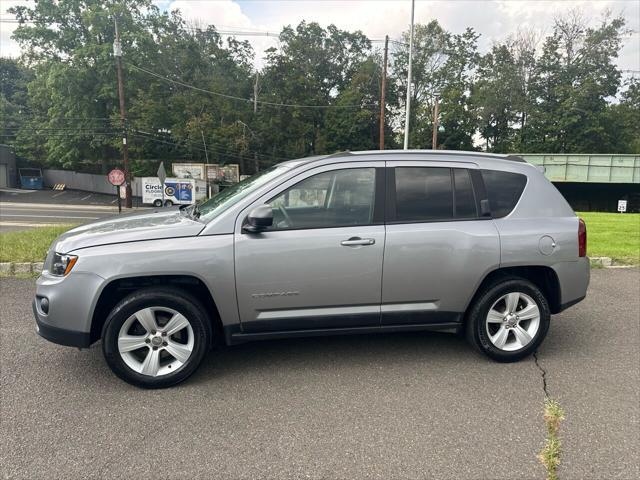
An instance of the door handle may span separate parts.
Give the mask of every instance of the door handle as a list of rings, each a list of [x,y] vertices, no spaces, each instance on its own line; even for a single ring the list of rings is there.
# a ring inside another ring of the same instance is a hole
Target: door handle
[[[352,237],[347,240],[341,241],[341,245],[346,246],[362,246],[371,245],[375,244],[375,239],[371,238],[361,239],[363,238],[357,237]]]

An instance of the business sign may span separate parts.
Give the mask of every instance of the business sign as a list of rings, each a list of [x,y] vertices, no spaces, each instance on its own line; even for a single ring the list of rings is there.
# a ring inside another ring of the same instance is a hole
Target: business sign
[[[625,213],[627,210],[627,200],[618,200],[618,209],[617,207],[618,212],[623,213]]]
[[[206,164],[198,163],[173,163],[172,168],[173,176],[177,178],[184,179],[199,179],[203,180],[206,179]]]
[[[227,164],[218,167],[218,178],[221,182],[238,183],[239,181],[239,164]]]
[[[207,164],[206,166],[207,176],[207,180],[212,181],[217,179],[218,177],[219,171],[218,173],[219,165],[217,164]]]
[[[111,170],[108,175],[107,177],[109,182],[114,186],[119,186],[125,183],[125,175],[123,171],[120,169],[116,168],[112,170]]]

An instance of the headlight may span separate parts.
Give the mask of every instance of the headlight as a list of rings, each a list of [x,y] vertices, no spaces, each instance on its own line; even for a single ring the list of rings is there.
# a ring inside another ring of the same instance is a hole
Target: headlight
[[[48,270],[51,275],[60,276],[66,276],[70,272],[77,261],[78,257],[74,255],[61,254],[56,252],[54,252],[52,256],[50,267]]]

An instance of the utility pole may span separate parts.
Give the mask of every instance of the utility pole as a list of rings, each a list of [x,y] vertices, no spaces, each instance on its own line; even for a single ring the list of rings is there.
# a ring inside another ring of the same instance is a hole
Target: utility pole
[[[388,49],[388,44],[389,38],[387,34],[385,37],[384,59],[383,62],[383,72],[381,82],[380,110],[379,142],[379,149],[383,151],[385,147],[384,136],[385,114],[385,103],[386,83],[387,71]]]
[[[439,96],[436,94],[435,99],[433,118],[432,146],[432,149],[435,150],[437,149],[438,134],[439,122]]]
[[[204,147],[206,161],[205,176],[206,183],[207,187],[207,198],[211,198],[211,191],[209,177],[209,161],[206,143],[203,131],[201,128],[201,134]]]
[[[415,0],[412,0],[411,15],[410,37],[409,52],[408,74],[407,81],[406,109],[405,122],[404,149],[407,150],[409,141],[410,115],[411,88],[412,76],[412,64],[413,42],[414,22]]]
[[[256,73],[254,85],[254,99],[253,97],[254,103],[254,114],[258,113],[257,112],[258,92],[258,88],[259,74],[257,71]]]
[[[128,148],[127,138],[126,115],[124,91],[122,67],[122,51],[118,27],[117,18],[114,18],[115,28],[114,55],[116,59],[118,87],[121,127],[122,129],[122,142],[123,164],[125,179],[125,208],[132,208],[132,198],[131,179],[129,167]]]

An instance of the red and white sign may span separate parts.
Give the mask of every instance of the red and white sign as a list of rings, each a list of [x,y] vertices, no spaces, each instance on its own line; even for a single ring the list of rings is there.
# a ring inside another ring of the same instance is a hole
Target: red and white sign
[[[120,169],[116,168],[112,170],[111,170],[108,175],[108,180],[111,184],[115,186],[119,186],[123,184],[125,181],[125,175],[123,171]]]

